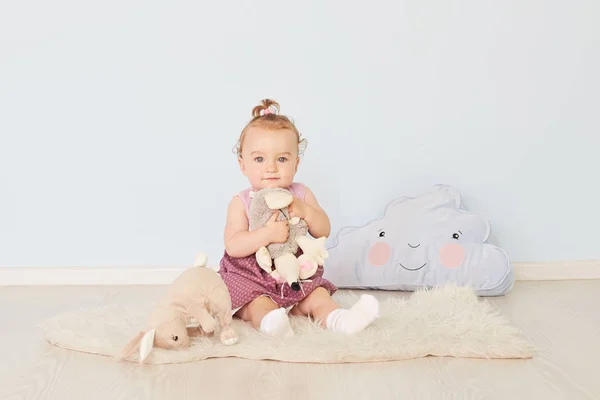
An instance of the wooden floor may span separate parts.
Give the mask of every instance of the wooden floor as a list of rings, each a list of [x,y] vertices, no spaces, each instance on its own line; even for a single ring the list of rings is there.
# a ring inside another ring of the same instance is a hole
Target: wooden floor
[[[502,313],[525,332],[540,348],[539,356],[531,360],[476,360],[432,357],[408,361],[368,364],[326,365],[306,365],[236,359],[218,359],[188,364],[155,366],[116,362],[109,358],[64,350],[47,344],[35,323],[64,310],[122,301],[152,301],[164,288],[154,286],[122,287],[0,287],[0,399],[128,399],[424,399],[600,399],[600,280],[552,282],[519,282],[509,295],[492,300]]]

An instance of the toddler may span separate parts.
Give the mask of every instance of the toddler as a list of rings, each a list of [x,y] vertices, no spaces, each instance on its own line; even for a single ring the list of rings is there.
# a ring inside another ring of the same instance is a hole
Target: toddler
[[[328,237],[330,233],[330,222],[327,214],[320,206],[311,190],[302,184],[293,181],[299,165],[299,157],[306,143],[290,119],[279,113],[279,103],[266,99],[252,110],[253,117],[242,131],[236,147],[239,166],[251,186],[235,195],[228,206],[226,225],[224,234],[225,251],[220,263],[219,273],[230,291],[234,316],[251,323],[255,328],[271,336],[288,337],[294,335],[288,315],[310,316],[324,327],[332,331],[349,334],[361,331],[378,317],[379,307],[377,300],[371,295],[362,295],[358,302],[349,309],[343,309],[330,297],[337,289],[332,283],[323,278],[323,267],[319,266],[317,272],[308,281],[302,282],[302,291],[294,291],[287,284],[278,282],[257,264],[255,254],[261,247],[273,243],[285,243],[290,233],[287,221],[276,221],[277,213],[273,215],[265,227],[249,232],[248,210],[252,192],[265,188],[285,188],[291,191],[294,200],[289,207],[290,216],[304,219],[312,237]]]

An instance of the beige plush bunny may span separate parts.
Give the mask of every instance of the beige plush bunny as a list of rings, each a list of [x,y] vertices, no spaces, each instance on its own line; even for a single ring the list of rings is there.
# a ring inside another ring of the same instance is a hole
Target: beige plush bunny
[[[272,243],[265,247],[261,247],[256,253],[256,258],[259,265],[278,281],[287,282],[293,290],[299,291],[301,288],[298,281],[308,279],[316,272],[319,265],[323,265],[324,261],[328,256],[325,246],[325,237],[313,239],[306,236],[308,230],[306,222],[295,217],[290,219],[287,207],[291,204],[293,197],[290,191],[282,188],[265,188],[253,193],[249,208],[249,230],[254,230],[265,226],[275,210],[280,212],[278,220],[287,220],[290,225],[290,231],[288,239],[285,243]],[[295,256],[300,246],[303,252],[299,258]],[[271,269],[274,263],[275,270]]]
[[[207,261],[206,255],[200,253],[197,257],[193,267],[186,270],[172,282],[149,316],[146,330],[138,333],[124,348],[119,359],[126,359],[139,349],[139,362],[143,363],[154,347],[169,349],[179,349],[189,347],[190,343],[190,336],[212,336],[216,328],[215,316],[219,320],[221,329],[220,340],[224,345],[230,345],[238,342],[238,335],[231,327],[232,318],[231,299],[227,288],[219,275],[213,269],[205,268]]]

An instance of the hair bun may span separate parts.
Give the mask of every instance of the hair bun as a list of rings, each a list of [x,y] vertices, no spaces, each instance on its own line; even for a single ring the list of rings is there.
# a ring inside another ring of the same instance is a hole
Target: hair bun
[[[253,108],[252,113],[253,118],[260,117],[271,114],[278,115],[280,108],[279,104],[275,101],[270,99],[262,99],[261,104]]]

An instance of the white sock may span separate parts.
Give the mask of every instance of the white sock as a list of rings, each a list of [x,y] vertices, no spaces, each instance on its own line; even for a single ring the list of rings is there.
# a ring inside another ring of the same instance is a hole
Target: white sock
[[[356,333],[361,331],[374,321],[379,315],[379,304],[376,298],[371,295],[364,294],[350,309],[337,309],[331,312],[327,318],[326,323],[328,329],[335,332],[350,334]]]
[[[261,322],[260,327],[260,331],[266,334],[271,336],[282,337],[290,337],[294,335],[288,316],[284,308],[279,308],[270,312],[264,316]]]

